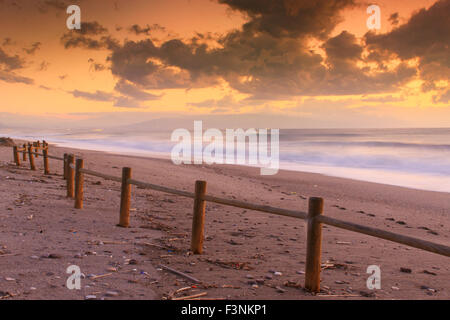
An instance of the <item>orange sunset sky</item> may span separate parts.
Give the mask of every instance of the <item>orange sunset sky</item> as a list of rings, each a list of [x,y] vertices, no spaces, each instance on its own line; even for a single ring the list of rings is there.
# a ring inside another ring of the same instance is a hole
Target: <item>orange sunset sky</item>
[[[40,1],[0,0],[0,126],[12,126],[25,123],[24,119],[63,121],[72,120],[97,119],[99,127],[109,116],[131,123],[149,119],[194,116],[200,120],[205,116],[218,118],[233,115],[249,120],[249,125],[268,127],[450,127],[449,87],[450,67],[450,0],[411,0],[370,2],[346,0],[319,1],[289,0],[96,0],[73,1],[53,0]],[[66,26],[66,9],[72,3],[81,7],[82,30],[68,30]],[[381,7],[381,30],[369,31],[366,24],[369,15],[365,10],[371,3]]]

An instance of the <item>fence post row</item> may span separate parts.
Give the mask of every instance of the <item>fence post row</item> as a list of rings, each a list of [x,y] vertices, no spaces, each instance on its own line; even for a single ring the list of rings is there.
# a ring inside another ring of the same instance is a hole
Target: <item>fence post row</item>
[[[75,208],[78,209],[82,209],[83,207],[83,196],[84,192],[83,188],[84,182],[84,175],[81,171],[84,167],[84,160],[82,159],[77,159],[76,162],[75,183]]]
[[[125,166],[122,170],[122,180],[121,193],[120,214],[120,218],[118,226],[122,227],[129,227],[130,218],[129,217],[131,198],[131,185],[129,182],[132,176],[132,169]]]
[[[206,202],[204,199],[206,192],[207,185],[206,181],[196,181],[195,186],[195,194],[193,212],[192,232],[191,243],[191,251],[195,254],[203,254],[204,229],[205,211],[206,206]]]
[[[73,154],[71,154],[67,156],[67,165],[66,163],[67,169],[67,197],[72,198],[74,198],[74,168],[75,158]]]
[[[322,223],[318,222],[316,218],[323,213],[324,202],[322,198],[310,198],[309,203],[307,223],[307,244],[306,261],[305,284],[305,288],[310,291],[316,293],[320,293],[320,283],[321,261],[322,226]]]
[[[378,230],[378,234],[374,231],[369,232],[362,230],[365,227],[356,228],[348,227],[349,223],[339,221],[332,223],[323,215],[324,201],[322,198],[310,198],[307,217],[307,242],[305,280],[304,288],[314,293],[320,293],[320,287],[322,234],[322,224],[324,223],[364,234],[368,234],[383,239],[387,239],[399,243],[407,244],[408,243],[404,238],[403,241],[392,239],[394,237],[383,236],[379,235],[382,231]],[[191,243],[191,251],[195,254],[202,254],[204,237],[207,181],[196,181],[194,195],[190,194],[189,197],[194,197]],[[74,166],[75,159],[75,155],[65,153],[63,161],[64,165],[64,177],[67,181],[67,197],[71,198],[75,198],[75,209],[83,209],[84,181],[84,163],[83,159],[76,159],[76,166]],[[130,181],[132,177],[132,169],[125,166],[122,170],[122,177],[120,211],[120,217],[118,226],[125,227],[129,227],[130,223],[131,185]],[[23,151],[19,151],[18,146],[13,147],[14,160],[17,166],[20,166],[20,159],[19,152],[23,152],[24,160],[28,152],[31,170],[36,170],[34,159],[33,145],[29,143],[24,145]],[[437,253],[449,256],[449,247],[441,246],[433,251],[428,247],[440,246],[429,242],[427,249],[417,245],[409,244],[410,246]],[[44,140],[43,146],[44,170],[45,174],[49,174],[49,162],[48,145]],[[221,203],[213,200],[210,201]],[[335,224],[338,222],[342,225]]]

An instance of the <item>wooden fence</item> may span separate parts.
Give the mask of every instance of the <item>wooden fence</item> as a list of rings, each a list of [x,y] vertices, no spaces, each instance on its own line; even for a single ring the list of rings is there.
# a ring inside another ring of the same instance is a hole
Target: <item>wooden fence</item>
[[[63,158],[48,155],[48,144],[44,141],[42,145],[38,142],[22,146],[23,148],[13,147],[14,159],[15,163],[20,166],[19,152],[23,154],[24,162],[28,153],[31,170],[35,170],[34,157],[42,156],[44,164],[44,174],[50,174],[48,159],[63,161],[64,178],[67,182],[67,197],[75,199],[75,209],[83,209],[83,194],[84,174],[121,183],[121,196],[119,222],[119,226],[128,227],[130,223],[131,186],[134,185],[142,188],[194,199],[191,241],[191,249],[194,254],[202,254],[203,248],[205,214],[206,202],[211,202],[223,205],[268,213],[278,215],[307,220],[307,245],[305,279],[305,288],[314,293],[320,292],[321,255],[322,241],[322,225],[324,224],[390,241],[445,256],[450,258],[450,247],[424,240],[390,232],[329,217],[323,215],[324,202],[322,198],[310,198],[308,212],[291,210],[221,198],[207,194],[207,181],[196,181],[194,193],[152,184],[132,179],[132,169],[127,167],[123,168],[121,178],[85,169],[83,159],[75,159],[74,154],[65,154]],[[42,150],[42,154],[37,151]]]

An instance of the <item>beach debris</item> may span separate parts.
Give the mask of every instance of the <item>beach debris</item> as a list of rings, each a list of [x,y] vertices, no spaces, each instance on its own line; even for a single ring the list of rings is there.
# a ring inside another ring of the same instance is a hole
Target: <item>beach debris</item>
[[[135,259],[129,259],[129,260],[125,262],[129,265],[137,265],[138,263],[139,262]]]
[[[341,269],[346,270],[348,269],[348,265],[339,263],[334,263],[329,260],[328,259],[325,263],[321,264],[321,268],[324,270],[329,269]]]
[[[285,287],[297,288],[298,289],[302,288],[302,285],[300,283],[293,281],[289,281],[291,280],[287,281],[284,284]]]
[[[400,290],[400,288],[395,286],[392,286],[391,289],[396,291]]]
[[[87,295],[86,297],[85,295],[85,300],[93,300],[97,299],[96,295]]]
[[[428,271],[429,270],[423,270],[422,273],[435,276],[438,275],[436,273]]]
[[[275,288],[278,293],[285,293],[286,291],[286,290],[278,286],[275,287]]]
[[[108,274],[96,275],[90,275],[90,279],[93,280],[94,280],[106,277],[113,275],[113,273],[106,273]]]
[[[118,297],[119,295],[119,293],[115,291],[107,291],[105,294],[105,296],[110,297]]]
[[[167,266],[163,265],[159,265],[160,268],[164,270],[168,271],[172,273],[183,277],[195,283],[201,283],[201,281],[191,276],[187,275],[187,274],[176,270]]]
[[[16,281],[16,279],[9,277],[5,277],[5,280],[11,282],[12,281]]]
[[[227,243],[233,245],[243,245],[243,243],[237,242],[235,240],[231,239],[232,240],[224,241]]]
[[[171,299],[173,300],[191,300],[193,299],[202,297],[207,295],[207,292],[203,292],[201,293],[189,296],[182,297],[176,298]]]
[[[232,285],[225,285],[227,284],[221,286],[222,288],[237,289],[241,289],[241,287]]]
[[[0,292],[0,299],[4,299],[14,297],[15,295],[9,292],[1,291]]]
[[[281,276],[284,275],[280,272],[274,272],[273,274],[276,276]]]
[[[406,273],[412,273],[412,269],[403,267],[401,267],[400,270],[401,272]]]
[[[376,297],[376,294],[373,292],[359,291],[361,292],[359,292],[361,296],[371,298]]]

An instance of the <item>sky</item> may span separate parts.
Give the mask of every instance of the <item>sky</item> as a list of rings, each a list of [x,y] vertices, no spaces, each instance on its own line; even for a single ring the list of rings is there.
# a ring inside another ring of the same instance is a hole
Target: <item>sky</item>
[[[41,123],[70,125],[88,123],[97,126],[128,124],[154,119],[186,118],[223,120],[223,127],[232,126],[239,118],[239,124],[255,127],[292,128],[425,127],[450,127],[449,81],[450,73],[450,0],[383,0],[372,2],[349,0],[95,0],[70,1],[57,0],[0,0],[0,127]],[[73,3],[81,8],[81,30],[69,30],[65,24],[69,16],[65,10]],[[370,15],[366,12],[368,5],[378,5],[381,13],[381,30],[369,30],[366,22]]]

